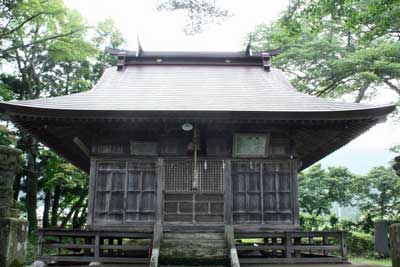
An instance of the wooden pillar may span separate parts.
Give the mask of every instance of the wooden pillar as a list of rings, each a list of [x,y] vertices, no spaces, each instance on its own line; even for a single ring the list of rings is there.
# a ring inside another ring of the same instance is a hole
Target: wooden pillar
[[[100,236],[97,234],[96,233],[95,240],[94,255],[95,261],[97,261],[100,256]]]
[[[324,246],[329,244],[328,242],[328,238],[326,234],[323,234],[323,244]],[[325,249],[323,249],[323,254],[324,256],[328,256],[328,251]]]
[[[297,246],[301,245],[301,237],[295,237],[294,240],[294,245],[299,245]],[[301,249],[297,249],[296,251],[295,249],[295,254],[296,258],[300,258],[301,256]]]
[[[162,220],[163,220],[162,216],[163,204],[163,195],[164,165],[164,160],[160,157],[157,162],[157,185],[156,204],[156,211],[155,218],[156,224],[162,224]]]
[[[346,236],[346,232],[344,231],[342,231],[340,236],[341,238],[341,242],[342,258],[343,260],[347,260],[347,251]]]
[[[38,241],[37,256],[41,257],[42,255],[43,257],[43,250],[44,236],[42,231],[41,230],[38,234]]]
[[[232,211],[233,196],[232,193],[232,186],[231,165],[231,160],[225,160],[224,163],[224,171],[223,169],[224,177],[224,210],[225,224],[231,225],[233,224]]]
[[[300,227],[299,214],[299,207],[298,186],[298,160],[294,159],[290,159],[289,161],[290,167],[292,187],[291,189],[292,193],[293,216],[293,221],[294,225]]]
[[[291,258],[291,237],[289,232],[286,232],[285,235],[285,258]]]
[[[58,244],[62,244],[62,237],[61,236],[57,236],[57,240]],[[61,248],[58,248],[57,251],[58,255],[61,255]],[[74,241],[74,237],[73,239],[73,243],[76,243]],[[73,253],[75,253],[74,251]]]
[[[89,225],[89,226],[93,224],[94,216],[94,208],[95,194],[95,190],[96,164],[96,160],[92,159],[91,158],[90,165],[89,187],[88,202],[88,206],[87,225]]]
[[[389,234],[391,251],[392,265],[392,267],[400,267],[400,225],[398,222],[397,224],[393,224],[389,226]]]

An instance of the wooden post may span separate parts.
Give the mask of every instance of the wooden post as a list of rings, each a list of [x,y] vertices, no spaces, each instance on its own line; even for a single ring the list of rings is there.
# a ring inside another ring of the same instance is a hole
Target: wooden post
[[[277,256],[277,252],[276,254],[277,250],[276,249],[272,249],[272,257],[276,257]],[[272,239],[272,245],[277,245],[277,239],[278,238],[274,237]]]
[[[341,244],[342,258],[343,260],[347,260],[347,253],[346,236],[346,232],[344,231],[342,231],[340,236],[341,238]]]
[[[293,221],[294,225],[300,227],[299,214],[299,208],[298,187],[298,161],[294,159],[291,159],[290,161],[289,159],[291,177],[292,187],[291,186],[292,195],[293,215]]]
[[[92,239],[87,237],[85,237],[85,244],[89,245],[92,244]],[[90,256],[91,250],[89,249],[84,249],[84,255],[86,256]]]
[[[398,222],[397,224],[393,224],[389,226],[389,233],[390,243],[391,253],[392,263],[392,267],[400,267],[400,225]]]
[[[230,266],[233,267],[240,267],[239,259],[235,245],[234,233],[234,229],[232,225],[225,225],[225,236],[228,248],[230,261]]]
[[[98,259],[100,255],[100,237],[97,233],[95,236],[95,242],[94,255],[95,261],[98,261]]]
[[[294,240],[294,245],[301,245],[301,237],[295,237]],[[301,256],[301,250],[295,250],[295,254],[296,258],[300,258]]]
[[[62,237],[61,236],[57,236],[57,241],[60,245],[62,242]],[[58,248],[57,251],[58,255],[61,255],[61,248]],[[74,237],[73,239],[73,244],[74,242]]]
[[[323,243],[324,247],[326,245],[328,245],[328,238],[326,234],[323,234]],[[328,251],[324,249],[323,250],[323,254],[324,256],[328,256]]]
[[[232,210],[233,197],[232,194],[232,187],[231,166],[231,160],[225,160],[224,163],[224,171],[223,169],[224,177],[224,210],[225,224],[229,225],[233,225]]]
[[[109,239],[108,237],[108,245],[114,245],[114,238],[110,237]],[[112,249],[108,249],[108,255],[111,257],[113,257],[114,253],[114,250]]]
[[[291,258],[291,237],[289,232],[285,232],[285,258]]]
[[[164,165],[164,160],[160,157],[157,162],[157,181],[156,208],[156,212],[155,216],[156,224],[160,224],[162,223],[162,219],[163,213],[162,214],[163,206],[163,195]]]
[[[123,245],[123,241],[121,237],[119,238],[118,239],[118,245],[121,246]],[[118,251],[118,256],[122,256],[122,251],[120,248]]]
[[[151,256],[150,261],[150,267],[158,267],[159,263],[158,264],[159,258],[160,242],[161,242],[163,230],[162,228],[162,224],[160,223],[156,223],[154,226],[153,235],[153,239]]]
[[[89,183],[88,205],[88,212],[87,219],[87,223],[89,226],[93,224],[94,216],[94,206],[95,196],[96,170],[96,160],[92,159],[91,158],[90,164],[91,164],[90,168]]]
[[[44,238],[43,233],[44,232],[40,231],[38,237],[38,245],[37,256],[41,257],[42,255],[43,257],[43,248]]]

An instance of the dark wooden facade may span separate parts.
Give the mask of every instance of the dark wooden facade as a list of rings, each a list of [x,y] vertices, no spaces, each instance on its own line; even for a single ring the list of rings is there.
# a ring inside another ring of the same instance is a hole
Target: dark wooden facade
[[[218,135],[205,127],[201,130],[197,162],[198,180],[198,187],[193,189],[194,164],[193,151],[188,150],[192,139],[192,132],[183,132],[178,122],[175,129],[166,129],[170,134],[155,134],[149,136],[128,132],[125,139],[120,137],[111,140],[106,138],[96,137],[96,142],[91,148],[91,172],[89,218],[89,225],[94,227],[106,225],[131,226],[138,224],[153,224],[157,219],[157,209],[161,208],[161,221],[165,224],[175,224],[204,225],[231,223],[239,225],[262,226],[277,229],[298,229],[297,173],[299,165],[294,146],[287,135],[269,130],[245,131],[241,130],[236,133],[266,133],[268,140],[266,155],[262,157],[234,157],[233,152],[234,136],[236,132],[228,128],[219,130]],[[161,207],[157,207],[157,203],[161,203]]]

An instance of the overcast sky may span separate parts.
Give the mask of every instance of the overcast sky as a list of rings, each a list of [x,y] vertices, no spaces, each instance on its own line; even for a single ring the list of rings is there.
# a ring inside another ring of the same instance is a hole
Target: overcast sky
[[[144,50],[165,50],[176,51],[183,50],[234,51],[243,50],[247,33],[251,32],[256,24],[273,22],[287,6],[288,0],[218,0],[221,6],[230,10],[233,16],[221,25],[212,26],[203,33],[195,36],[186,36],[183,32],[184,17],[180,14],[174,14],[156,11],[157,0],[64,0],[68,7],[77,9],[90,25],[95,25],[100,21],[111,17],[127,41],[125,49],[136,50],[136,35],[139,34],[141,43]],[[400,125],[390,121],[379,125],[378,125],[348,145],[327,157],[320,162],[325,166],[338,165],[345,166],[357,173],[364,173],[373,166],[384,165],[393,158],[394,154],[388,151],[389,147],[400,142]],[[395,101],[398,96],[390,92],[386,92],[374,99],[374,104],[384,104]]]

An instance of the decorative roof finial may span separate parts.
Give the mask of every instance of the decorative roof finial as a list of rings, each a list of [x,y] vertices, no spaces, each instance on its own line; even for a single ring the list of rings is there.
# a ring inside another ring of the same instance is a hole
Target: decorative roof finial
[[[142,52],[144,52],[140,42],[139,35],[139,33],[137,33],[137,49],[136,56],[138,57],[144,53]]]
[[[251,46],[252,44],[252,35],[250,32],[249,36],[249,40],[246,48],[246,56],[251,56],[252,54]]]

